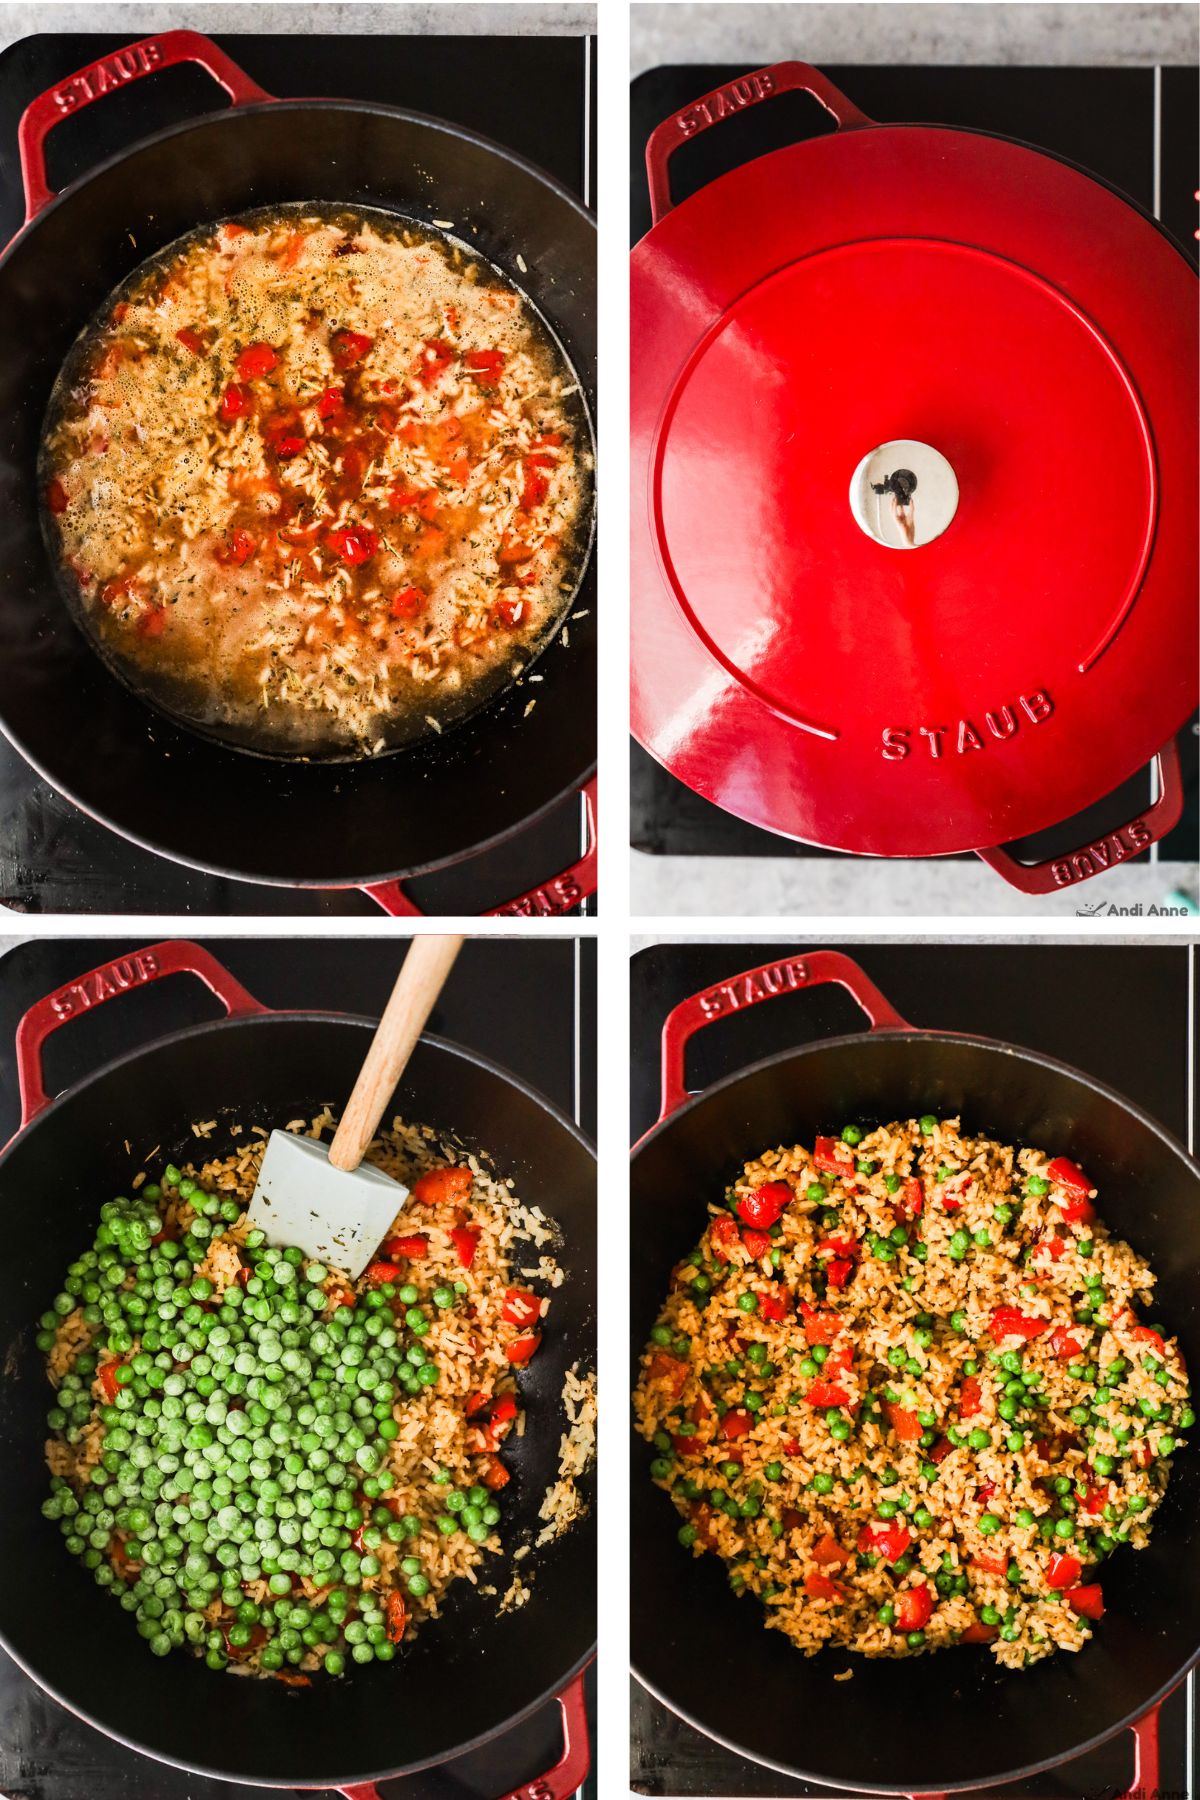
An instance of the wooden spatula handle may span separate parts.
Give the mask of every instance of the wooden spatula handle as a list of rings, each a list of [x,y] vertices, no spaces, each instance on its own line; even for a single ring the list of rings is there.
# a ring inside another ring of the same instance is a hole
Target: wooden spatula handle
[[[330,1146],[329,1163],[345,1172],[357,1168],[379,1125],[382,1115],[461,948],[462,935],[421,935],[413,939],[367,1055]]]

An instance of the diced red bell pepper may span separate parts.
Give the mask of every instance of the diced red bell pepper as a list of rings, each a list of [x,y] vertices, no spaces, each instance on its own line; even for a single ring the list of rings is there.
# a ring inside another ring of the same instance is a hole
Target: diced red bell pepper
[[[354,1550],[361,1555],[366,1553],[366,1548],[363,1535],[365,1530],[365,1526],[360,1526],[351,1533],[351,1543]]]
[[[818,1241],[815,1247],[817,1254],[852,1259],[858,1255],[859,1247],[856,1241],[842,1236],[832,1236]]]
[[[960,1389],[960,1414],[964,1419],[973,1417],[980,1411],[982,1396],[982,1385],[976,1377],[969,1376],[963,1379]]]
[[[863,1525],[856,1544],[861,1553],[876,1553],[889,1563],[894,1563],[909,1547],[912,1541],[911,1535],[906,1527],[889,1522],[876,1521]]]
[[[369,1285],[374,1286],[398,1281],[401,1272],[397,1263],[387,1260],[378,1260],[369,1266],[366,1272],[366,1277]]]
[[[177,340],[185,349],[195,355],[203,354],[205,347],[203,341],[195,331],[187,326],[174,333]]]
[[[761,1261],[769,1252],[771,1248],[771,1240],[767,1232],[748,1227],[742,1230],[741,1235],[743,1244],[751,1258],[756,1261]]]
[[[242,380],[253,380],[271,372],[278,366],[279,356],[271,346],[263,342],[255,342],[244,349],[237,358],[236,369]]]
[[[414,1234],[400,1236],[387,1240],[382,1248],[388,1257],[412,1260],[424,1259],[428,1254],[428,1239],[422,1235]]]
[[[709,1227],[710,1247],[715,1258],[722,1263],[730,1262],[730,1253],[735,1245],[740,1241],[737,1223],[730,1213],[722,1213],[713,1219]]]
[[[457,353],[451,345],[442,340],[426,340],[418,357],[414,372],[423,386],[431,387],[455,359]]]
[[[803,1524],[802,1514],[794,1508],[785,1507],[780,1516],[780,1520],[785,1532],[797,1529]]]
[[[460,1265],[465,1268],[471,1267],[481,1235],[478,1229],[467,1227],[454,1227],[448,1233],[457,1253]]]
[[[497,557],[498,562],[504,566],[515,566],[531,560],[535,554],[534,546],[506,531],[502,537]]]
[[[123,1360],[106,1363],[96,1374],[106,1403],[110,1405],[114,1404],[121,1385],[117,1378],[117,1370],[125,1366]]]
[[[893,1208],[898,1215],[905,1218],[913,1219],[922,1216],[925,1198],[923,1187],[919,1179],[915,1177],[909,1177],[903,1181],[901,1188],[893,1201]]]
[[[997,1483],[989,1481],[977,1487],[975,1491],[975,1498],[979,1504],[984,1505],[990,1500],[997,1490]]]
[[[1046,1577],[1048,1586],[1053,1589],[1064,1590],[1072,1587],[1077,1583],[1082,1570],[1082,1563],[1074,1555],[1054,1553],[1049,1560]]]
[[[523,485],[520,500],[520,510],[527,513],[534,510],[543,503],[549,492],[550,478],[539,465],[544,464],[554,467],[553,459],[539,456],[528,456],[525,461],[523,475]]]
[[[435,488],[420,489],[404,487],[398,484],[388,491],[388,503],[390,510],[399,512],[412,510],[428,522],[435,518],[440,497],[439,491]]]
[[[326,534],[325,543],[331,551],[349,566],[360,566],[369,560],[375,553],[378,547],[377,535],[365,526],[350,527],[337,527]]]
[[[824,1375],[829,1376],[849,1370],[853,1361],[853,1346],[848,1340],[844,1340],[841,1344],[831,1349],[823,1366]]]
[[[842,1590],[837,1583],[827,1576],[811,1571],[805,1578],[805,1590],[809,1597],[818,1600],[834,1601],[843,1598]]]
[[[738,1196],[736,1210],[744,1224],[765,1232],[776,1223],[792,1199],[792,1190],[786,1182],[778,1181],[764,1183],[748,1194]]]
[[[218,407],[218,415],[222,422],[229,423],[250,413],[253,408],[253,399],[247,388],[232,382],[225,389]]]
[[[53,477],[48,483],[46,489],[46,502],[52,514],[59,515],[65,511],[69,504],[68,495],[61,481]]]
[[[760,1317],[770,1322],[777,1322],[786,1318],[789,1310],[790,1297],[785,1289],[777,1288],[772,1290],[758,1292],[758,1309]]]
[[[661,1381],[672,1398],[678,1399],[688,1378],[689,1363],[658,1350],[652,1357],[649,1366],[649,1375],[652,1380]]]
[[[1090,1515],[1100,1514],[1109,1500],[1110,1484],[1106,1483],[1100,1486],[1095,1486],[1088,1482],[1083,1489],[1077,1491],[1077,1496],[1085,1511]]]
[[[1055,1357],[1062,1360],[1077,1360],[1084,1354],[1083,1347],[1068,1329],[1060,1326],[1055,1328],[1049,1339],[1049,1346]]]
[[[927,1583],[920,1583],[904,1590],[896,1596],[896,1625],[902,1632],[922,1630],[928,1622],[934,1610],[932,1592]]]
[[[806,1300],[801,1300],[799,1307],[805,1338],[809,1345],[831,1346],[841,1332],[843,1324],[842,1317],[831,1310],[819,1310]]]
[[[836,1289],[840,1289],[846,1286],[854,1273],[855,1265],[851,1259],[845,1258],[831,1258],[826,1266],[826,1275],[827,1285]]]
[[[308,441],[303,435],[292,432],[283,432],[273,436],[270,440],[271,446],[279,460],[290,460],[303,451]]]
[[[531,1292],[514,1287],[508,1287],[501,1305],[501,1315],[507,1322],[523,1327],[532,1326],[540,1315],[540,1302]]]
[[[1103,1593],[1101,1584],[1095,1583],[1071,1588],[1064,1592],[1064,1600],[1074,1612],[1094,1621],[1101,1619],[1104,1615]]]
[[[421,1203],[434,1205],[452,1202],[460,1202],[468,1197],[473,1187],[473,1175],[469,1169],[457,1166],[448,1166],[429,1170],[416,1181],[412,1191],[414,1199]]]
[[[843,1140],[830,1137],[816,1137],[813,1158],[816,1168],[824,1172],[845,1175],[854,1173],[855,1161],[853,1151]]]
[[[251,533],[242,529],[235,529],[231,532],[228,542],[219,546],[215,554],[218,561],[226,565],[243,566],[254,554],[257,548],[257,541]]]
[[[525,1333],[509,1342],[504,1353],[509,1363],[516,1366],[526,1366],[542,1342],[542,1333],[538,1331]]]
[[[998,1339],[1013,1336],[1028,1340],[1038,1337],[1051,1328],[1049,1320],[1025,1315],[1014,1307],[1000,1307],[993,1310],[990,1322],[991,1334]]]
[[[825,1533],[814,1545],[812,1553],[814,1561],[823,1566],[844,1565],[852,1561],[852,1553],[844,1548],[832,1533]],[[797,1522],[800,1516],[796,1514]]]
[[[847,1406],[849,1402],[849,1395],[841,1386],[819,1377],[811,1383],[805,1397],[807,1404],[820,1409],[828,1409]]]
[[[497,1490],[507,1485],[511,1478],[510,1472],[498,1456],[492,1454],[487,1461],[482,1477],[482,1483],[490,1490]]]
[[[1074,1162],[1066,1158],[1058,1157],[1048,1165],[1047,1173],[1051,1181],[1079,1197],[1090,1199],[1093,1189],[1093,1183]]]
[[[1147,1439],[1141,1438],[1133,1446],[1132,1454],[1134,1462],[1141,1468],[1148,1468],[1152,1463],[1154,1459],[1152,1447]]]
[[[506,352],[494,349],[478,349],[467,353],[464,359],[464,368],[474,376],[481,386],[494,385],[500,378],[504,370],[506,362]]]
[[[949,1455],[953,1447],[947,1437],[940,1437],[929,1451],[929,1460],[938,1466]]]
[[[346,397],[344,387],[330,386],[318,397],[317,406],[319,417],[325,420],[338,416],[344,408]]]
[[[526,600],[521,596],[502,595],[496,601],[493,610],[494,618],[507,629],[515,629],[522,623],[526,612]],[[520,578],[524,582],[525,576]]]
[[[335,365],[341,369],[346,369],[358,363],[372,349],[374,341],[371,337],[349,330],[340,330],[334,334],[331,343],[331,352]]]
[[[897,1439],[902,1442],[916,1442],[920,1437],[922,1429],[916,1412],[892,1403],[885,1403],[885,1408]]]
[[[1071,1196],[1058,1202],[1059,1210],[1064,1221],[1071,1223],[1088,1223],[1094,1221],[1096,1217],[1095,1207],[1088,1197],[1072,1194]]]
[[[517,1415],[519,1409],[516,1395],[511,1392],[507,1392],[496,1397],[491,1406],[490,1415],[493,1424],[509,1424]]]
[[[395,1589],[389,1589],[385,1601],[385,1630],[388,1641],[398,1645],[403,1639],[407,1621],[407,1609],[403,1596]]]
[[[1147,1326],[1138,1323],[1132,1309],[1127,1309],[1123,1315],[1119,1315],[1117,1323],[1125,1323],[1130,1336],[1136,1341],[1143,1341],[1157,1344],[1161,1350],[1163,1346],[1163,1339],[1160,1333]]]
[[[992,1642],[998,1637],[999,1627],[976,1621],[963,1630],[959,1642],[965,1644],[987,1644]]]
[[[748,1410],[741,1408],[729,1409],[721,1421],[720,1430],[723,1437],[731,1440],[741,1438],[749,1434],[752,1428],[752,1417]]]
[[[1007,1556],[982,1553],[972,1558],[971,1566],[993,1576],[1002,1577],[1006,1575],[1008,1566]]]

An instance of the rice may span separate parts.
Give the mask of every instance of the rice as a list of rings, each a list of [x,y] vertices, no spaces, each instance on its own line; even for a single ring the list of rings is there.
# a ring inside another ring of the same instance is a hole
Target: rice
[[[439,1369],[438,1385],[400,1396],[392,1409],[397,1433],[388,1446],[387,1468],[393,1480],[381,1502],[392,1518],[417,1522],[399,1543],[384,1537],[375,1551],[379,1571],[362,1575],[362,1591],[380,1598],[399,1591],[405,1602],[404,1636],[412,1637],[426,1620],[438,1617],[449,1587],[460,1579],[478,1586],[480,1568],[494,1566],[504,1549],[498,1523],[478,1542],[461,1530],[445,1533],[446,1499],[479,1487],[495,1505],[511,1476],[499,1452],[509,1431],[525,1427],[518,1370],[508,1351],[527,1328],[509,1318],[514,1261],[526,1261],[534,1227],[539,1245],[555,1241],[558,1227],[542,1213],[525,1208],[486,1158],[440,1140],[431,1128],[397,1120],[372,1143],[365,1158],[411,1190],[388,1230],[379,1258],[388,1259],[387,1240],[422,1238],[426,1253],[396,1254],[395,1285],[416,1284],[426,1299],[439,1287],[459,1289],[454,1306],[433,1307],[421,1348]],[[85,1425],[66,1423],[45,1445],[51,1476],[82,1493],[102,1452],[105,1429],[98,1408],[107,1403],[106,1374],[116,1359],[103,1343],[103,1328],[90,1325],[78,1308],[59,1322],[46,1369],[56,1386],[95,1339],[98,1359],[91,1387],[93,1410]],[[594,1396],[576,1364],[565,1377],[564,1402],[570,1424],[560,1455],[560,1481],[541,1507],[547,1531],[564,1531],[582,1510],[571,1479],[584,1467],[578,1434],[594,1428]],[[256,1127],[227,1154],[181,1170],[207,1193],[249,1205],[268,1135]],[[247,1231],[246,1212],[212,1238],[196,1273],[207,1276],[219,1294],[244,1272],[239,1250]],[[168,1235],[180,1236],[196,1215],[192,1205],[166,1186],[157,1207]],[[372,1282],[369,1270],[357,1284],[333,1269],[325,1277],[326,1317]],[[419,1180],[443,1169],[468,1171],[469,1193],[413,1192]],[[142,1570],[123,1553],[127,1533],[114,1529],[108,1557],[121,1581],[136,1582]],[[286,1128],[318,1139],[332,1130],[336,1118],[328,1107],[313,1119],[292,1119]],[[319,1605],[328,1590],[300,1570],[292,1577],[295,1595]],[[264,1574],[241,1582],[245,1598],[263,1606],[274,1600]],[[226,1631],[234,1616],[217,1595],[204,1617],[214,1631]],[[413,1595],[400,1564],[417,1556],[428,1591]],[[226,1642],[236,1672],[262,1673],[256,1653],[236,1653]],[[296,1666],[303,1672],[318,1669],[330,1645],[322,1643],[309,1648]],[[530,1295],[527,1307],[541,1330],[550,1306],[549,1296]],[[538,1276],[553,1287],[562,1272],[548,1253],[537,1262]]]
[[[891,1657],[964,1643],[989,1643],[995,1660],[1014,1669],[1086,1643],[1104,1604],[1095,1566],[1122,1543],[1143,1549],[1183,1431],[1195,1421],[1178,1342],[1138,1320],[1154,1289],[1153,1271],[1094,1215],[1095,1187],[1067,1160],[962,1133],[959,1120],[923,1119],[761,1153],[711,1208],[701,1248],[675,1270],[634,1394],[637,1427],[655,1446],[654,1476],[684,1519],[679,1538],[696,1556],[711,1550],[727,1562],[731,1588],[760,1598],[765,1622],[810,1655],[827,1646]]]
[[[176,709],[216,727],[274,738],[295,753],[341,745],[362,755],[441,727],[500,685],[515,648],[535,652],[558,624],[579,578],[575,545],[586,498],[577,446],[583,414],[567,404],[560,354],[520,295],[446,239],[408,229],[385,213],[295,205],[247,215],[175,243],[130,279],[82,334],[55,386],[41,478],[64,569],[84,623],[111,657],[162,687]]]

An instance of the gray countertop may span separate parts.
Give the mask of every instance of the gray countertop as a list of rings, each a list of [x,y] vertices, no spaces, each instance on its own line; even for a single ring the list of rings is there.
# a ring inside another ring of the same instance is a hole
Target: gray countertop
[[[209,4],[172,0],[167,4],[95,0],[89,3],[45,4],[0,3],[0,48],[35,33],[99,32],[128,35],[131,40],[183,25],[208,34],[303,34],[484,35],[573,35],[595,30],[596,7],[567,0],[504,4],[473,4],[442,0],[421,4],[341,4],[337,2],[301,4]]]
[[[633,76],[662,63],[725,62],[755,67],[795,55],[814,63],[965,63],[995,65],[1084,65],[1127,66],[1194,62],[1196,58],[1200,15],[1191,4],[774,4],[634,4],[630,8],[630,63]]]

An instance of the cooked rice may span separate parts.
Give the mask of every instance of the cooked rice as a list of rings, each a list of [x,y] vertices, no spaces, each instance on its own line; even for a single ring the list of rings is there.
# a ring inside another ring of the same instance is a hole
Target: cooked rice
[[[468,1201],[420,1202],[409,1196],[384,1237],[420,1234],[429,1243],[426,1257],[408,1262],[403,1279],[417,1283],[426,1295],[439,1285],[466,1284],[459,1306],[434,1313],[422,1346],[441,1370],[437,1388],[398,1397],[393,1414],[400,1432],[391,1443],[387,1465],[394,1479],[384,1503],[397,1518],[409,1513],[421,1521],[418,1539],[378,1547],[379,1573],[362,1577],[362,1588],[381,1594],[404,1585],[400,1561],[416,1554],[431,1585],[423,1597],[405,1594],[410,1638],[425,1620],[438,1617],[450,1584],[461,1579],[478,1586],[480,1568],[504,1554],[499,1525],[479,1544],[460,1531],[445,1537],[435,1525],[449,1487],[493,1486],[498,1492],[510,1478],[498,1451],[511,1423],[524,1430],[524,1409],[511,1422],[490,1422],[484,1401],[519,1393],[517,1373],[504,1351],[517,1330],[500,1315],[514,1260],[529,1260],[526,1245],[556,1242],[558,1227],[537,1209],[527,1209],[486,1159],[440,1140],[431,1128],[396,1120],[371,1143],[365,1158],[410,1189],[430,1169],[451,1165],[469,1168],[474,1184]],[[582,1510],[571,1479],[586,1465],[581,1446],[590,1426],[594,1436],[594,1379],[579,1376],[577,1364],[567,1374],[562,1400],[571,1424],[560,1454],[560,1481],[542,1504],[553,1534],[566,1529]],[[93,1392],[97,1406],[84,1426],[68,1425],[48,1440],[45,1457],[52,1474],[82,1492],[103,1448],[100,1371],[114,1358],[102,1347]],[[235,1198],[249,1206],[268,1136],[256,1126],[248,1139],[230,1153],[182,1170],[210,1194]],[[81,1351],[105,1334],[77,1309],[60,1321],[47,1360],[47,1373],[56,1387]],[[241,1267],[237,1249],[248,1229],[246,1213],[211,1242],[201,1270],[220,1290]],[[168,1232],[179,1236],[195,1215],[189,1203],[165,1187],[158,1208]],[[286,1129],[318,1138],[330,1134],[336,1119],[327,1107],[315,1119],[292,1119]],[[463,1268],[450,1232],[467,1224],[480,1235],[469,1268]],[[124,1533],[115,1532],[109,1555],[118,1573],[136,1581],[141,1566],[121,1558]],[[340,1294],[356,1285],[333,1270],[325,1284],[330,1317]],[[264,1576],[241,1584],[246,1596],[262,1605],[274,1599]],[[204,1615],[217,1630],[234,1620],[217,1596]],[[229,1665],[236,1673],[261,1673],[257,1654],[240,1654]],[[299,1670],[316,1670],[330,1646],[322,1643],[305,1654]],[[297,1574],[295,1590],[313,1600],[329,1590]],[[562,1272],[548,1253],[537,1264],[551,1286]],[[551,1303],[540,1297],[541,1326]]]
[[[53,400],[42,476],[54,532],[85,624],[108,653],[159,684],[178,709],[215,728],[236,727],[302,750],[334,744],[368,754],[458,716],[505,680],[515,648],[533,654],[559,622],[577,582],[584,491],[567,367],[521,296],[463,246],[407,228],[386,214],[300,206],[247,215],[176,244],[129,280],[87,328],[64,368]],[[239,372],[238,357],[252,345],[275,353],[278,365],[258,377]],[[332,534],[350,529],[375,540],[344,555]],[[349,332],[371,345],[347,366],[338,342]],[[233,391],[252,396],[240,417],[221,413]]]
[[[987,1641],[996,1660],[1014,1668],[1086,1642],[1103,1605],[1094,1565],[1122,1543],[1143,1549],[1192,1408],[1177,1341],[1139,1323],[1134,1307],[1149,1303],[1155,1277],[1141,1257],[1107,1230],[1058,1159],[963,1133],[954,1118],[924,1132],[914,1119],[865,1133],[856,1147],[818,1139],[821,1156],[800,1145],[764,1151],[711,1209],[701,1249],[676,1269],[634,1396],[638,1428],[656,1446],[655,1476],[685,1520],[680,1541],[725,1559],[734,1592],[759,1596],[767,1623],[809,1654],[831,1645],[880,1656]],[[781,1200],[785,1208],[768,1232],[755,1234],[742,1221]],[[831,1172],[828,1159],[845,1157],[847,1173]],[[753,1200],[768,1183],[785,1187]]]

